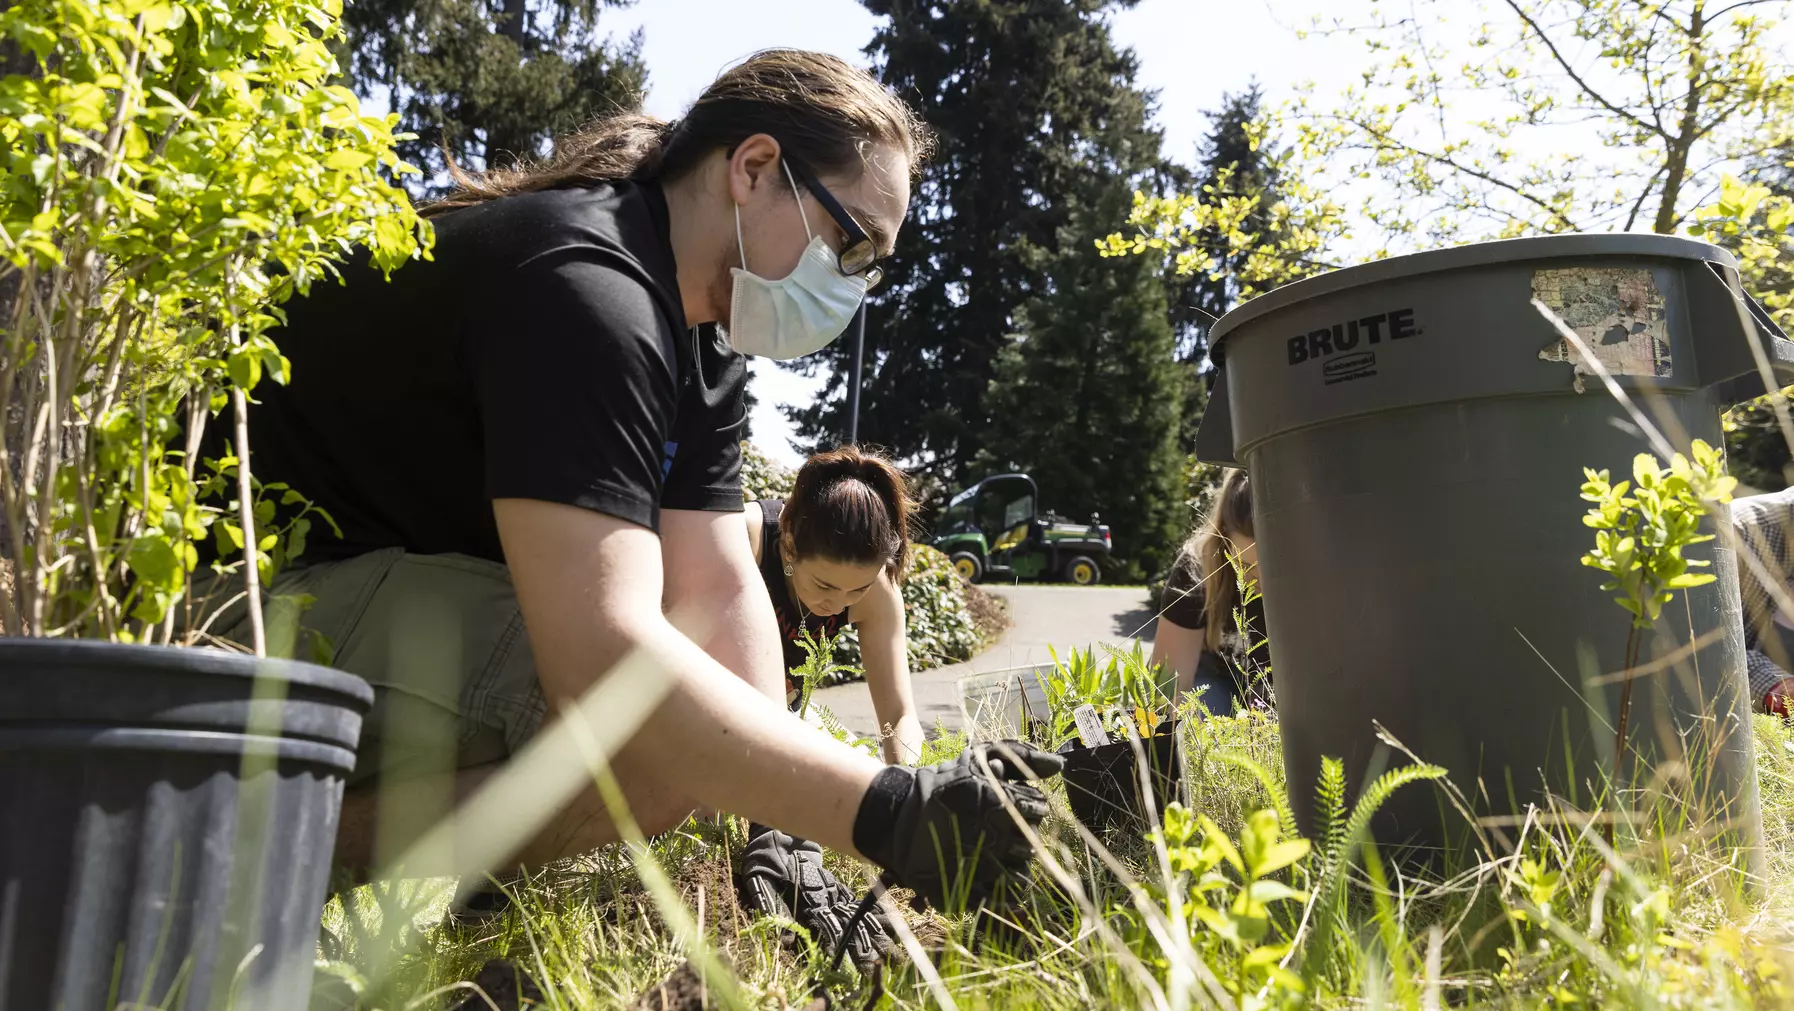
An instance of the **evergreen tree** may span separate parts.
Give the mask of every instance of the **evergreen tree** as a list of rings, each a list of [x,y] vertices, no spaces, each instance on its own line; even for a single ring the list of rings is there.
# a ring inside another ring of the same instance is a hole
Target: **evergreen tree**
[[[1267,209],[1282,199],[1277,169],[1256,139],[1262,125],[1261,90],[1255,81],[1242,92],[1224,94],[1221,109],[1208,114],[1212,125],[1200,148],[1197,189],[1213,187],[1221,194],[1259,197],[1259,207]],[[1191,275],[1195,306],[1215,318],[1225,314],[1241,299],[1238,279],[1246,254],[1230,247],[1213,228],[1201,230],[1196,246],[1214,260],[1213,269]],[[1247,228],[1267,242],[1277,241],[1279,227],[1263,209],[1248,219]],[[1187,361],[1207,354],[1206,330],[1198,343],[1180,349],[1180,357]]]
[[[646,84],[639,33],[620,45],[598,36],[598,12],[614,0],[427,0],[357,0],[345,7],[346,50],[342,59],[350,87],[364,98],[384,99],[401,117],[402,128],[418,137],[400,146],[401,155],[424,171],[417,189],[436,193],[448,186],[443,148],[464,168],[495,168],[544,152],[551,139],[598,117],[637,107]]]
[[[1071,210],[1064,196],[1094,178],[1141,173],[1159,163],[1159,136],[1146,125],[1147,98],[1133,87],[1136,58],[1114,44],[1106,19],[1109,10],[1133,6],[1130,0],[865,0],[868,10],[888,18],[867,49],[882,79],[915,105],[940,135],[941,147],[916,188],[908,221],[869,309],[860,427],[862,442],[882,445],[952,483],[967,482],[989,418],[983,402],[1001,348],[1016,326],[1016,311],[1029,297],[1047,292],[1047,265],[1057,251]],[[850,367],[850,342],[841,341],[793,367],[830,376],[815,405],[789,410],[803,438],[826,441],[843,429],[842,379]]]
[[[1254,81],[1243,91],[1224,94],[1219,110],[1208,113],[1210,128],[1198,148],[1199,165],[1194,172],[1174,165],[1161,170],[1154,180],[1160,193],[1214,191],[1217,196],[1257,197],[1259,210],[1248,216],[1244,228],[1268,243],[1280,240],[1282,227],[1267,210],[1282,200],[1278,170],[1265,145],[1261,89]],[[1208,378],[1205,362],[1209,349],[1209,324],[1241,301],[1240,277],[1248,253],[1229,243],[1216,227],[1198,229],[1191,245],[1212,261],[1214,267],[1181,275],[1167,260],[1165,274],[1172,321],[1177,337],[1176,359],[1185,365],[1186,378],[1180,442],[1186,453],[1191,453],[1207,400]]]
[[[1113,530],[1115,560],[1124,578],[1139,580],[1163,568],[1189,523],[1183,487],[1184,454],[1179,435],[1185,368],[1174,360],[1174,335],[1167,317],[1165,287],[1160,273],[1147,258],[1102,258],[1094,244],[1127,210],[1132,196],[1125,182],[1110,185],[1075,214],[1051,263],[1052,289],[1027,303],[1018,333],[1001,352],[987,398],[991,420],[982,461],[989,471],[1018,470],[1032,474],[1041,488],[1042,504],[1076,521],[1098,511]]]

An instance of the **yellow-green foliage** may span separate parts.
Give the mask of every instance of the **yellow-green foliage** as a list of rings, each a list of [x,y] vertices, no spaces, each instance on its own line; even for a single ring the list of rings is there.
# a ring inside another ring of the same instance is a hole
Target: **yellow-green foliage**
[[[0,466],[17,586],[0,604],[8,633],[88,634],[128,640],[172,635],[164,620],[186,591],[200,541],[227,510],[202,503],[206,472],[169,442],[183,423],[192,431],[234,395],[246,397],[264,377],[286,382],[288,362],[265,333],[279,319],[278,302],[320,279],[357,244],[385,271],[429,250],[430,233],[392,177],[409,170],[394,155],[394,116],[367,117],[352,94],[333,83],[340,0],[22,0],[0,11],[0,34],[35,66],[0,83],[0,280],[33,297],[13,300],[0,332],[0,415],[37,419],[28,439],[8,440],[6,450],[24,453]],[[252,555],[265,576],[303,544],[304,527],[263,528],[243,550],[258,504],[224,521],[217,536],[234,551]],[[300,490],[268,488],[263,496],[296,504]],[[219,484],[236,485],[234,459]]]

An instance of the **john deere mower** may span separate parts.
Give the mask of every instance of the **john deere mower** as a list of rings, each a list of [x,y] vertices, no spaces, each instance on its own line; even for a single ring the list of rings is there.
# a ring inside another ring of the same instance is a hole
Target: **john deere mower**
[[[1032,478],[1024,474],[1004,474],[986,478],[952,497],[942,515],[933,545],[949,556],[957,572],[968,581],[1060,580],[1079,585],[1093,585],[1100,581],[1102,562],[1111,555],[1111,531],[1094,513],[1088,524],[1073,523],[1051,513],[1039,514],[1037,485]]]

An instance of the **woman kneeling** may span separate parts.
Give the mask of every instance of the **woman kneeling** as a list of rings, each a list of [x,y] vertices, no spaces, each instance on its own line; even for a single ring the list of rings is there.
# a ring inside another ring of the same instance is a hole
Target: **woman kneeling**
[[[910,503],[905,475],[884,457],[849,446],[811,457],[798,472],[789,498],[748,503],[746,519],[750,542],[777,614],[787,676],[787,702],[796,710],[802,688],[789,673],[807,658],[802,643],[805,631],[818,640],[851,625],[858,629],[864,670],[883,738],[885,759],[892,764],[916,762],[920,755],[923,733],[915,711],[907,663],[907,629],[899,585],[908,564]]]

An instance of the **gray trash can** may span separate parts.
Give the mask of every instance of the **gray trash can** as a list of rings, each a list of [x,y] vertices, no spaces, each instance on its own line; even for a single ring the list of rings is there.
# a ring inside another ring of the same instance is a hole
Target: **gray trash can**
[[[1291,797],[1303,831],[1312,833],[1315,787],[1322,756],[1342,757],[1354,789],[1381,766],[1407,761],[1377,746],[1373,720],[1424,759],[1440,764],[1487,815],[1512,814],[1547,790],[1591,808],[1590,786],[1609,780],[1619,684],[1588,685],[1622,669],[1629,618],[1599,586],[1604,575],[1578,562],[1594,541],[1579,494],[1585,465],[1630,477],[1633,456],[1651,447],[1595,376],[1583,383],[1552,325],[1529,303],[1539,297],[1577,330],[1681,452],[1695,437],[1720,446],[1722,409],[1764,392],[1749,341],[1759,340],[1780,383],[1794,382],[1794,347],[1740,289],[1733,257],[1721,248],[1677,237],[1592,233],[1491,242],[1394,258],[1311,277],[1241,305],[1214,325],[1211,359],[1219,371],[1197,442],[1201,460],[1246,467],[1253,482],[1258,556]],[[1747,846],[1761,845],[1734,557],[1718,540],[1687,552],[1712,561],[1718,580],[1671,603],[1639,662],[1663,668],[1635,682],[1630,737],[1647,763],[1690,754],[1714,816],[1733,817]],[[1461,845],[1465,828],[1432,789],[1409,788],[1388,805],[1374,830],[1381,841],[1430,848]]]

